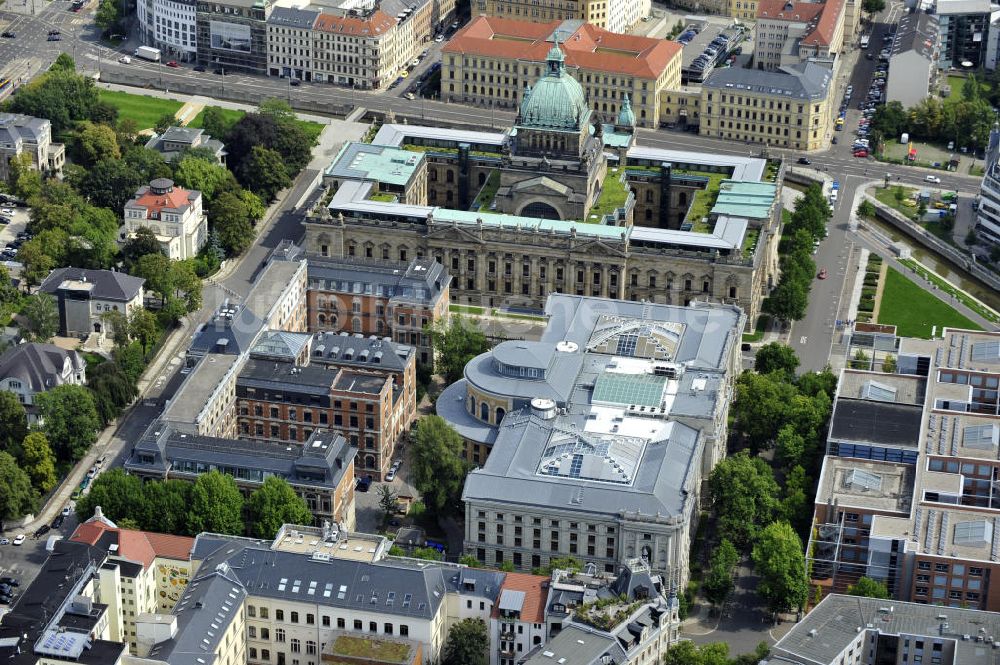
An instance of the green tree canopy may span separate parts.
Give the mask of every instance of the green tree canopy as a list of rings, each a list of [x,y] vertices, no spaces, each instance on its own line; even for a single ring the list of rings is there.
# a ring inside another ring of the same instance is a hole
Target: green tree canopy
[[[876,14],[882,12],[885,8],[885,0],[863,0],[862,4],[862,8],[865,13],[872,14]]]
[[[729,646],[725,643],[719,642],[698,646],[689,641],[680,641],[669,648],[663,660],[663,665],[730,665],[729,655]]]
[[[106,32],[110,31],[117,23],[119,18],[118,5],[117,0],[101,0],[96,13],[94,21],[96,25]]]
[[[761,533],[752,555],[756,571],[760,576],[758,591],[773,612],[777,612],[803,608],[807,599],[809,588],[805,567],[804,553],[801,540],[791,525],[783,521],[770,523]]]
[[[44,434],[40,432],[32,432],[24,438],[22,445],[22,466],[29,476],[33,485],[41,494],[45,494],[55,486],[58,480],[55,465],[55,458]]]
[[[440,321],[427,330],[434,350],[436,370],[443,375],[447,384],[455,383],[463,378],[465,365],[478,355],[489,350],[490,344],[483,332],[462,317],[452,316],[448,322]]]
[[[206,106],[202,112],[202,129],[209,135],[222,141],[229,129],[231,124],[227,121],[225,113],[220,107],[214,106]]]
[[[489,650],[490,642],[486,624],[481,618],[467,618],[454,624],[449,631],[447,639],[442,651],[441,665],[487,665],[489,661]]]
[[[79,499],[76,504],[76,513],[79,521],[83,522],[93,516],[96,508],[100,506],[103,514],[109,519],[116,522],[125,518],[130,518],[142,524],[141,517],[145,510],[143,481],[136,476],[129,475],[121,468],[113,468],[99,475],[91,484],[89,492]]]
[[[274,150],[260,146],[254,146],[243,167],[243,184],[249,189],[258,195],[264,201],[273,201],[279,191],[291,185],[288,169],[282,159],[281,154]]]
[[[799,360],[791,346],[778,342],[772,342],[762,346],[756,353],[754,369],[761,374],[768,374],[772,372],[782,372],[789,376],[794,376],[795,371],[799,364]]]
[[[737,379],[736,396],[731,412],[735,419],[734,429],[743,434],[752,448],[758,450],[769,448],[773,439],[785,421],[789,406],[797,393],[795,386],[774,375],[763,375],[752,372],[745,372]]]
[[[59,321],[59,315],[55,298],[48,293],[38,292],[25,299],[21,313],[26,320],[27,326],[21,333],[33,341],[46,342],[52,338],[58,331]]]
[[[468,472],[468,465],[462,457],[463,443],[462,438],[440,416],[430,415],[420,419],[415,427],[411,447],[411,480],[423,499],[429,510],[438,515],[445,509],[455,507],[460,500],[465,478]]]
[[[69,54],[64,52],[59,55],[50,67],[50,71],[67,71],[74,72],[76,71],[75,62]]]
[[[76,138],[78,155],[84,165],[90,166],[102,160],[118,160],[121,156],[117,135],[112,127],[102,124],[96,124],[89,121],[84,121],[78,124]]]
[[[242,516],[244,500],[232,477],[213,470],[198,477],[191,491],[190,502],[187,522],[189,530],[195,533],[207,531],[222,534],[239,535],[243,533],[244,527]]]
[[[26,472],[20,467],[14,457],[5,452],[0,452],[0,519],[16,519],[33,512],[37,506],[37,495]]]
[[[887,587],[885,583],[874,580],[866,576],[862,576],[855,584],[848,586],[847,595],[859,596],[880,599],[889,599],[890,595]]]
[[[220,194],[209,206],[209,219],[218,241],[228,257],[238,255],[250,247],[254,239],[253,220],[249,207],[238,192],[227,191]]]
[[[94,442],[101,424],[92,395],[88,389],[83,386],[64,384],[36,395],[35,400],[44,423],[43,429],[59,462],[71,462],[80,459]]]
[[[79,75],[74,71],[63,69],[49,71],[35,78],[31,83],[21,86],[11,102],[11,110],[15,112],[50,119],[53,134],[58,134],[71,127],[73,122],[90,119],[99,102],[97,89],[92,78]]]
[[[238,189],[238,185],[233,175],[228,169],[212,160],[203,159],[195,154],[188,154],[176,163],[174,170],[174,181],[180,186],[201,191],[207,201],[211,201],[221,193]]]
[[[187,515],[191,492],[193,485],[185,480],[172,479],[164,481],[155,481],[142,483],[142,503],[144,509],[140,523],[143,529],[161,533],[198,535],[187,526]]]
[[[0,390],[0,451],[8,453],[15,457],[21,457],[21,444],[28,432],[26,411],[23,405],[15,394],[8,390]]]
[[[272,539],[283,524],[308,525],[312,523],[312,515],[304,500],[296,494],[285,479],[270,475],[263,484],[250,495],[247,506],[248,514],[249,534],[255,538]]]
[[[719,462],[709,477],[709,495],[718,517],[718,531],[721,537],[728,539],[741,548],[749,548],[757,539],[761,528],[772,520],[776,510],[779,489],[770,469],[764,460],[756,456],[752,457],[744,450]]]
[[[104,362],[90,369],[87,379],[87,384],[93,395],[95,405],[102,424],[106,424],[118,417],[122,410],[130,404],[139,394],[135,383],[114,360]]]
[[[723,538],[713,551],[710,561],[709,568],[704,581],[703,590],[707,598],[715,605],[720,605],[732,591],[735,585],[732,576],[733,570],[739,561],[739,554],[734,545],[728,540]]]

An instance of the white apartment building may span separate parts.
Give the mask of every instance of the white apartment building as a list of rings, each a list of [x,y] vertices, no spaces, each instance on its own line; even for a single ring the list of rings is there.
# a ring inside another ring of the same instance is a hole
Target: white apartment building
[[[136,7],[136,14],[139,24],[142,44],[160,49],[163,53],[164,60],[178,60],[186,62],[195,61],[197,54],[196,6],[195,0],[138,0]]]
[[[188,190],[178,187],[169,179],[159,178],[140,188],[124,206],[124,236],[130,237],[143,227],[149,228],[156,236],[168,257],[174,260],[182,260],[195,257],[206,242],[208,234],[207,217],[203,210],[201,193],[196,190]]]
[[[28,116],[20,114],[0,113],[0,180],[7,180],[10,175],[9,165],[12,159],[24,153],[30,154],[34,168],[49,176],[61,177],[65,159],[65,149],[64,144],[52,142],[51,131],[51,122],[47,119]]]
[[[312,56],[313,27],[319,14],[318,10],[278,6],[273,9],[267,20],[268,66],[268,75],[308,81],[313,80],[314,62]]]
[[[399,71],[405,64],[413,48],[412,21],[401,22],[378,8],[366,14],[331,12],[322,12],[316,21],[313,36],[313,48],[315,67],[314,80],[370,90],[382,89],[392,82]]]

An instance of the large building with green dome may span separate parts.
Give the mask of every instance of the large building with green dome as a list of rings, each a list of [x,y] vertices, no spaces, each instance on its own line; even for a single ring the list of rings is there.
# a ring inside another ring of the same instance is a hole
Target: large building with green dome
[[[508,306],[540,310],[551,292],[681,305],[700,300],[740,305],[753,322],[764,298],[778,278],[777,237],[780,226],[780,161],[646,147],[635,143],[636,115],[626,94],[612,118],[603,118],[588,105],[581,84],[566,70],[563,51],[557,44],[549,50],[545,71],[522,97],[514,124],[504,131],[487,131],[385,122],[369,144],[346,143],[323,175],[328,192],[306,218],[305,251],[322,256],[352,256],[375,260],[408,261],[414,257],[433,256],[452,274],[451,300],[486,307]]]

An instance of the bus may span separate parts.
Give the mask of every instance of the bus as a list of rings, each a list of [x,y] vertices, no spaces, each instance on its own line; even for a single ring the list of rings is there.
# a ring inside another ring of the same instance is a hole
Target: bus
[[[860,48],[863,50],[868,48],[870,41],[870,35],[862,35],[860,39]]]

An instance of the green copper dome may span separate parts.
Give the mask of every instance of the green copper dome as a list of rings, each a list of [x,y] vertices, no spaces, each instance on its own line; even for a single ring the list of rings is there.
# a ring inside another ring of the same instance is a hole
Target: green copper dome
[[[566,72],[564,55],[557,42],[547,55],[547,69],[544,75],[540,77],[533,88],[528,88],[523,99],[517,125],[530,128],[564,130],[578,130],[583,124],[588,123],[590,112],[580,83]]]
[[[620,127],[634,127],[636,122],[635,114],[632,110],[629,96],[625,94],[618,116],[616,124]]]

